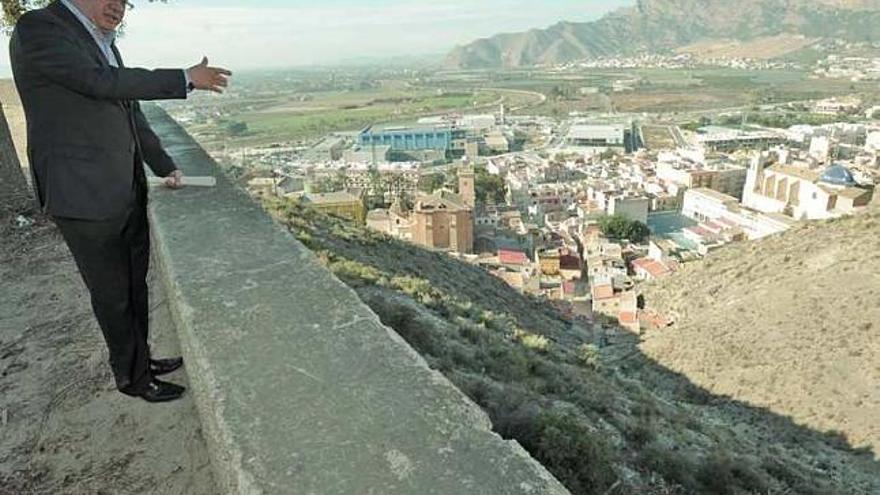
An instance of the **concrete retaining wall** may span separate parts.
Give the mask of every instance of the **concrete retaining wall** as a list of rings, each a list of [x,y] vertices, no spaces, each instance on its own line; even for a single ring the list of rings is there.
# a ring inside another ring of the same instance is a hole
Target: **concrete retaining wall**
[[[276,223],[240,189],[226,180],[206,153],[162,110],[151,105],[144,110],[172,157],[187,175],[217,175],[219,185],[213,189],[153,190],[150,210],[157,258],[179,334],[189,375],[220,488],[228,494],[563,494],[567,491],[516,443],[505,441],[492,432],[487,416],[440,374],[429,369],[423,359],[320,263],[313,254]]]

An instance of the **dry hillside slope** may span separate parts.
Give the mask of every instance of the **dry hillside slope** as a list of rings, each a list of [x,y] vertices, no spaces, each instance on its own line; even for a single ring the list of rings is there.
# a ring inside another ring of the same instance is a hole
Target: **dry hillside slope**
[[[642,352],[715,394],[726,395],[787,417],[814,430],[842,432],[852,445],[880,451],[880,265],[880,211],[862,216],[808,225],[764,241],[735,246],[712,255],[703,263],[692,265],[660,284],[646,288],[645,295],[648,306],[674,314],[678,318],[674,327],[648,332],[641,346]]]
[[[496,433],[519,442],[576,495],[628,494],[649,495],[695,494],[716,495],[780,494],[816,495],[880,493],[880,464],[865,452],[856,450],[838,437],[793,424],[788,418],[707,392],[640,353],[629,334],[611,329],[605,346],[595,330],[572,325],[547,303],[518,293],[486,271],[442,254],[407,244],[293,202],[273,201],[266,204],[278,219],[391,327],[428,361],[429,366],[441,372],[488,413]]]

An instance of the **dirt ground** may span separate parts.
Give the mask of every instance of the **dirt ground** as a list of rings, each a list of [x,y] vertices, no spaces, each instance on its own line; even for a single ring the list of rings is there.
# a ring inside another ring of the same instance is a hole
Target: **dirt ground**
[[[880,211],[853,218],[805,225],[783,235],[723,249],[644,291],[648,305],[675,316],[678,322],[670,328],[648,331],[641,346],[644,353],[713,393],[728,396],[794,419],[798,423],[822,432],[839,431],[853,447],[872,450],[876,458],[880,454],[880,298]]]
[[[48,220],[31,214],[32,225],[18,226],[14,219],[0,219],[0,405],[0,495],[55,494],[159,494],[208,495],[217,493],[192,396],[173,403],[154,405],[116,393],[107,361],[106,349],[90,308],[88,296],[60,234]],[[153,284],[151,313],[154,355],[161,357],[178,355],[177,341],[162,293]],[[187,385],[185,371],[168,376],[169,381]]]

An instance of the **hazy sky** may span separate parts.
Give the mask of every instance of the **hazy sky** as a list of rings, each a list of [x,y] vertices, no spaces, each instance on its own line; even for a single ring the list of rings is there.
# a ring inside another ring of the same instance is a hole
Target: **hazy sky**
[[[126,36],[118,42],[127,64],[154,67],[173,67],[191,65],[206,53],[217,64],[236,69],[326,64],[362,57],[432,54],[442,54],[456,45],[498,33],[546,26],[561,20],[581,21],[592,20],[621,5],[631,4],[632,0],[249,0],[171,0],[166,4],[150,4],[142,0],[134,0],[136,7],[127,17]],[[8,75],[8,51],[4,49],[0,51],[0,72]]]

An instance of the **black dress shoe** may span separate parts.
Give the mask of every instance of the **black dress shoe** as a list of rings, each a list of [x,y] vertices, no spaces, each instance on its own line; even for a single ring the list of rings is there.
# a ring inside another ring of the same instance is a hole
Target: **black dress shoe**
[[[148,402],[154,403],[159,402],[166,402],[176,400],[182,396],[186,389],[182,386],[162,381],[154,378],[147,386],[140,390],[134,391],[123,390],[122,393],[134,397],[139,397]]]
[[[178,358],[160,359],[156,360],[150,359],[150,371],[153,376],[161,376],[172,372],[180,368],[183,364],[183,359],[179,357]]]

